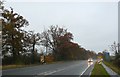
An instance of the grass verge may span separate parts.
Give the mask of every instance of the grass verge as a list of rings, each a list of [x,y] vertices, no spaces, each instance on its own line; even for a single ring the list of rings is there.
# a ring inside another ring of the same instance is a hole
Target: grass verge
[[[108,62],[104,61],[103,63],[114,71],[118,74],[120,75],[120,67],[116,66],[111,62]]]
[[[10,69],[19,68],[27,67],[39,65],[40,64],[32,64],[30,65],[4,65],[2,66],[2,70]]]
[[[31,67],[32,66],[43,65],[39,63],[38,64],[34,64],[26,65],[20,64],[22,65],[6,65],[0,66],[0,69],[4,70],[9,69],[21,68],[26,67]],[[61,63],[65,62],[63,61],[57,61],[55,62],[50,62],[46,64],[48,64]]]
[[[106,77],[110,77],[110,76],[102,65],[102,64],[95,63],[94,69],[93,69],[90,77],[96,77],[96,75],[100,75]]]
[[[0,65],[0,70],[2,70],[2,65]]]

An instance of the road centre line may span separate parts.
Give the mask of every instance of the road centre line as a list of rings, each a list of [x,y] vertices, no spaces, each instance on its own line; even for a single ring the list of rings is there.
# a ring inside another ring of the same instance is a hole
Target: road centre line
[[[68,67],[62,69],[52,70],[41,73],[37,74],[38,75],[50,75],[54,73],[62,71],[66,69],[71,68],[79,65],[77,63],[76,65],[72,65]]]
[[[50,75],[56,72],[58,72],[66,69],[60,69],[58,70],[53,70],[45,72],[38,74],[39,75]]]

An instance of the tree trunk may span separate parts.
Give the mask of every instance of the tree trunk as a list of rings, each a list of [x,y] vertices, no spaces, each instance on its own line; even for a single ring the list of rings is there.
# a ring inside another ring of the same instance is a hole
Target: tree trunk
[[[32,54],[32,61],[33,65],[35,61],[35,52],[34,54],[35,50],[35,43],[33,43],[33,47]]]

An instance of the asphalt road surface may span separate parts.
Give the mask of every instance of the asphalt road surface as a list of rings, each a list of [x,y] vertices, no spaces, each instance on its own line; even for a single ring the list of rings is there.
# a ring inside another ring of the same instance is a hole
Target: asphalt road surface
[[[94,63],[92,64],[90,64],[86,61],[88,60],[80,60],[78,61],[72,61],[62,62],[51,64],[47,64],[36,66],[31,67],[19,68],[14,69],[4,70],[2,72],[3,77],[5,76],[14,77],[12,76],[16,77],[16,76],[18,77],[22,75],[22,77],[25,76],[25,77],[29,76],[28,77],[32,76],[35,77],[39,77],[44,76],[42,77],[47,76],[67,76],[71,77],[69,76],[80,77],[82,75],[89,75],[91,71],[91,70],[94,66],[93,67]]]

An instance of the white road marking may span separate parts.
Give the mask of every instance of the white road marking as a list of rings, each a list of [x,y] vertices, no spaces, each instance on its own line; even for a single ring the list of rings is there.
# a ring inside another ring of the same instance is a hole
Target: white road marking
[[[81,74],[80,76],[84,74],[82,73],[86,73],[84,72],[91,66],[88,66]]]
[[[91,72],[88,74],[91,75]]]
[[[86,71],[90,66],[94,64],[94,61],[93,64],[89,65],[88,66],[82,73],[80,76],[81,77]],[[91,75],[91,72],[88,74]]]
[[[38,74],[39,75],[50,75],[56,72],[58,72],[66,69],[59,69],[57,70],[53,70],[45,72]]]
[[[68,67],[61,69],[56,70],[58,69],[54,70],[52,70],[41,73],[37,74],[38,75],[50,75],[54,73],[62,71],[66,69],[71,68],[77,66],[79,66],[79,64],[75,64],[77,65],[72,65]],[[81,75],[91,66],[89,65],[82,73]]]
[[[92,64],[91,65],[87,65],[89,66],[82,72],[80,76],[82,76],[86,71]],[[91,73],[90,72],[90,74],[91,74]]]
[[[76,65],[72,65],[68,67],[61,69],[56,70],[58,69],[54,70],[52,70],[41,73],[37,74],[38,75],[50,75],[57,72],[62,71],[66,69],[71,68],[79,65],[77,63]]]

